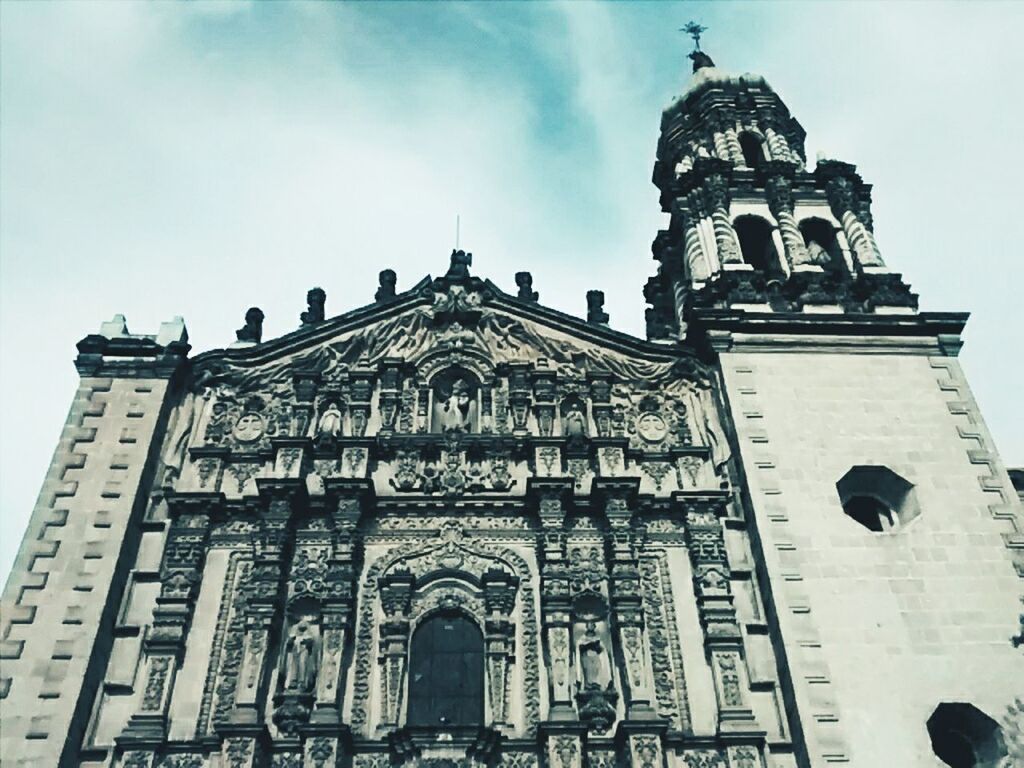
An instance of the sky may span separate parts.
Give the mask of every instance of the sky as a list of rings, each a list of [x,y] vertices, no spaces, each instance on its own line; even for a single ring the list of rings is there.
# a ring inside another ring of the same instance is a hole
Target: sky
[[[0,13],[0,579],[6,575],[21,539],[77,385],[74,343],[120,312],[132,333],[155,333],[161,321],[184,315],[195,353],[229,344],[250,305],[263,308],[265,340],[296,329],[309,287],[324,287],[329,316],[372,302],[379,269],[395,268],[400,291],[446,268],[459,216],[461,246],[474,253],[473,271],[513,293],[515,271],[530,270],[543,304],[584,316],[587,289],[603,289],[613,328],[643,336],[643,283],[655,270],[649,244],[666,221],[650,180],[661,112],[686,86],[690,41],[677,29],[692,18],[708,27],[702,46],[724,70],[763,74],[807,131],[807,157],[825,154],[854,163],[873,188],[875,231],[883,255],[920,293],[922,310],[971,311],[961,361],[1006,463],[1024,467],[1020,242],[1023,100],[1012,96],[1024,64],[1024,3],[854,2],[408,3],[1,2]]]

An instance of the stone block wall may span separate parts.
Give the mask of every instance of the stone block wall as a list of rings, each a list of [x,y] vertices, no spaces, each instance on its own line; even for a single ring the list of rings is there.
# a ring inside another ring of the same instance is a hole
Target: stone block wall
[[[89,712],[111,639],[111,629],[120,604],[128,567],[134,562],[149,473],[156,458],[151,446],[162,415],[168,381],[164,378],[103,378],[83,376],[16,561],[3,594],[0,633],[0,748],[6,766],[72,765],[77,755],[62,755],[66,745],[79,745]]]
[[[840,354],[805,352],[726,352],[720,358],[753,516],[752,536],[772,591],[810,765],[931,767],[943,765],[933,753],[925,723],[940,702],[969,702],[997,720],[1024,688],[1024,661],[1009,639],[1017,629],[1023,581],[1021,507],[955,359],[908,354]],[[912,483],[921,514],[890,532],[871,532],[844,514],[835,484],[853,465],[885,465]]]

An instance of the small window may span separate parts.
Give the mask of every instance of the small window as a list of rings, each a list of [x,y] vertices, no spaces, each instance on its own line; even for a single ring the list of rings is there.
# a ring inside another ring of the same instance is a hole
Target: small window
[[[772,238],[772,225],[766,220],[758,216],[750,215],[742,215],[735,220],[734,225],[744,262],[759,270],[767,271],[777,258],[775,247]]]
[[[878,533],[891,531],[904,525],[920,513],[913,485],[901,476],[884,466],[857,466],[850,469],[835,485],[844,511],[848,517],[870,531]]]
[[[764,158],[764,154],[761,139],[754,134],[748,131],[744,131],[739,136],[739,141],[744,159],[744,163],[747,168],[754,169],[760,166]]]
[[[1008,754],[1000,727],[996,721],[969,703],[956,702],[939,704],[927,722],[927,728],[935,755],[951,768],[996,768]]]

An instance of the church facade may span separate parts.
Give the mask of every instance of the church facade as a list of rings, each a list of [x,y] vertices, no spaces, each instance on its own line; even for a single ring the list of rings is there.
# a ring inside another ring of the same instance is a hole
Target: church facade
[[[3,764],[143,768],[456,768],[749,768],[987,766],[1019,765],[1024,663],[1019,648],[1024,529],[1021,503],[956,361],[966,314],[918,312],[916,294],[885,263],[873,234],[870,188],[849,164],[826,159],[806,167],[802,128],[762,77],[729,75],[698,55],[692,82],[664,114],[654,176],[670,226],[653,241],[658,273],[646,283],[648,339],[612,331],[596,290],[584,321],[544,307],[525,272],[514,295],[475,275],[470,254],[453,251],[446,273],[397,292],[395,273],[385,269],[373,303],[328,319],[323,290],[311,290],[299,329],[275,340],[262,340],[262,312],[252,308],[232,347],[191,356],[183,322],[166,323],[156,335],[132,335],[120,316],[78,343],[79,389],[3,598],[0,692]]]

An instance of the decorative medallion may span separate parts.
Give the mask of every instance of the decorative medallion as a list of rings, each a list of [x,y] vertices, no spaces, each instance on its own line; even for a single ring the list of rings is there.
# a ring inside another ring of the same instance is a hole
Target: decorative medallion
[[[262,435],[264,431],[264,421],[262,417],[255,413],[250,412],[244,414],[239,418],[234,427],[233,432],[234,437],[240,442],[245,443],[250,443],[259,439]]]
[[[636,429],[640,437],[644,440],[651,443],[657,443],[663,441],[667,435],[669,429],[664,419],[659,415],[655,413],[644,413],[637,421]]]

